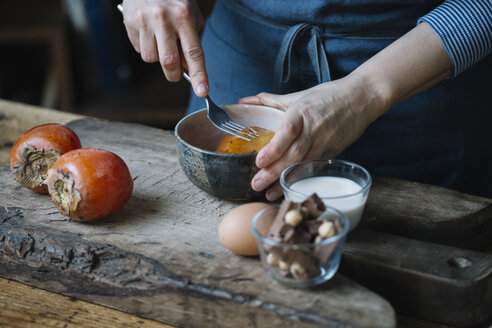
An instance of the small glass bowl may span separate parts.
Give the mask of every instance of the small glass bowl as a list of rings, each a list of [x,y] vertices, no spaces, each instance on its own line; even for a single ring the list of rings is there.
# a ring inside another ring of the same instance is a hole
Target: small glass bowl
[[[359,165],[348,161],[332,159],[334,160],[311,160],[298,163],[292,165],[283,171],[280,177],[280,183],[283,189],[285,199],[297,202],[300,202],[316,192],[326,206],[330,206],[335,208],[347,215],[350,223],[350,229],[353,230],[359,223],[365,206],[372,182],[371,176],[367,170]],[[361,188],[359,191],[330,197],[324,196],[322,189],[330,186],[317,185],[308,191],[300,191],[292,188],[293,184],[301,180],[314,177],[332,177],[345,178],[358,184]]]
[[[335,222],[339,230],[336,235],[316,243],[292,244],[282,243],[268,237],[268,232],[280,207],[279,205],[272,205],[262,210],[255,215],[252,222],[252,230],[257,242],[262,264],[269,276],[281,283],[293,287],[308,287],[321,284],[327,281],[333,277],[337,271],[340,263],[342,250],[349,228],[349,222],[346,216],[342,212],[330,207],[316,220],[330,220]]]

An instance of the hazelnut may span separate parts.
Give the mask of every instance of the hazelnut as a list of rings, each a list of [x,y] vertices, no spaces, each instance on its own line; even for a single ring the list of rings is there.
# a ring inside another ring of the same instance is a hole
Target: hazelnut
[[[332,221],[325,221],[319,226],[318,231],[319,236],[320,236],[323,238],[327,238],[331,237],[335,235],[335,230],[334,225]]]
[[[298,277],[303,275],[305,273],[305,269],[299,263],[295,262],[293,262],[290,267],[290,271],[294,277]]]
[[[289,270],[289,266],[290,267],[288,263],[283,261],[278,261],[278,265],[281,270]]]
[[[303,218],[301,212],[297,210],[290,210],[285,214],[284,221],[288,224],[292,226],[296,226],[301,222]]]
[[[271,253],[269,253],[266,258],[267,262],[270,266],[275,266],[279,265],[279,261],[275,255]]]
[[[307,207],[303,206],[302,206],[300,210],[300,211],[302,215],[303,219],[307,219],[309,216],[309,211]]]

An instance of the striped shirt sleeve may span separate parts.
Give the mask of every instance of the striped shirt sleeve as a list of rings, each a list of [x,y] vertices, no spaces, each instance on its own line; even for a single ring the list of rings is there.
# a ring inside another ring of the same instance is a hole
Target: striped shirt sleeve
[[[418,20],[418,23],[425,22],[429,24],[436,32],[440,37],[452,62],[454,72],[452,77],[455,77],[479,61],[492,53],[492,0],[447,0],[430,12]]]

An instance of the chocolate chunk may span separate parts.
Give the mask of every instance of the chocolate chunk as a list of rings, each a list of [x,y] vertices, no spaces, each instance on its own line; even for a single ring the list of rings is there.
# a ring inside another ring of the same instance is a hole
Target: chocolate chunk
[[[284,226],[284,230],[285,232],[283,233],[281,242],[284,243],[294,243],[294,242],[293,238],[296,233],[295,228],[287,224]]]
[[[290,243],[299,244],[309,243],[313,237],[313,234],[309,232],[307,228],[303,225],[300,225],[296,227],[296,229],[295,234],[290,242]]]
[[[289,270],[283,270],[279,268],[276,268],[277,273],[284,277],[291,277],[291,274]]]
[[[317,246],[314,251],[314,254],[318,260],[322,263],[326,262],[338,245],[339,241],[328,244]]]
[[[290,210],[294,203],[290,201],[284,201],[282,203],[272,224],[270,228],[267,236],[277,241],[281,241],[282,237],[282,230],[285,229],[285,225],[286,225],[284,221],[285,214]]]
[[[305,224],[310,234],[311,233],[313,235],[317,235],[318,233],[319,226],[322,224],[322,221],[310,220],[309,220],[305,222]]]
[[[286,248],[282,246],[270,246],[269,251],[271,253],[278,259],[281,261],[286,262],[288,262],[288,255],[286,251]]]
[[[304,280],[315,277],[320,274],[319,263],[317,258],[313,254],[310,250],[300,249],[281,247],[272,247],[271,252],[280,260],[287,263],[292,264],[296,263],[297,266],[300,267],[299,270],[295,270],[292,266],[289,268],[294,270],[283,270],[278,267],[274,267],[277,273],[284,277],[293,277],[299,280]]]
[[[301,206],[299,203],[295,203],[290,201],[284,201],[281,205],[273,222],[270,228],[268,233],[268,237],[273,239],[279,242],[287,242],[291,239],[294,232],[294,228],[290,225],[285,223],[284,219],[287,212],[293,209],[300,210]]]
[[[303,280],[314,277],[320,274],[319,263],[318,259],[314,256],[310,250],[296,249],[291,249],[289,253],[288,252],[289,258],[291,263],[297,263],[304,269],[301,271],[296,273],[292,272],[295,278]]]
[[[317,195],[316,193],[315,193],[311,195],[311,196],[301,203],[301,206],[306,207],[308,211],[309,215],[309,219],[315,219],[321,215],[322,213],[326,211],[326,207],[323,202]]]
[[[321,245],[316,247],[314,251],[314,253],[319,260],[321,262],[325,262],[331,255],[335,249],[338,245],[339,241],[326,245]],[[328,220],[333,222],[335,230],[335,235],[341,233],[343,229],[338,219],[334,219],[336,220]],[[316,221],[321,223],[324,221]]]

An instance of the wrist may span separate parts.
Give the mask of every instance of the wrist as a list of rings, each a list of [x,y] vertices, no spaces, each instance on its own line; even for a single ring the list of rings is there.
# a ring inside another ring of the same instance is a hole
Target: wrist
[[[385,86],[385,84],[380,80],[362,70],[355,70],[346,77],[351,85],[351,89],[357,91],[351,95],[358,95],[352,98],[358,103],[363,105],[363,110],[368,124],[370,124],[392,107],[393,103],[391,95],[391,89]]]
[[[370,100],[374,102],[374,110],[372,114],[377,115],[376,118],[383,114],[396,104],[434,85],[452,74],[452,64],[440,38],[428,24],[422,23],[417,26],[372,57],[350,74],[365,88],[367,94],[371,96]]]

